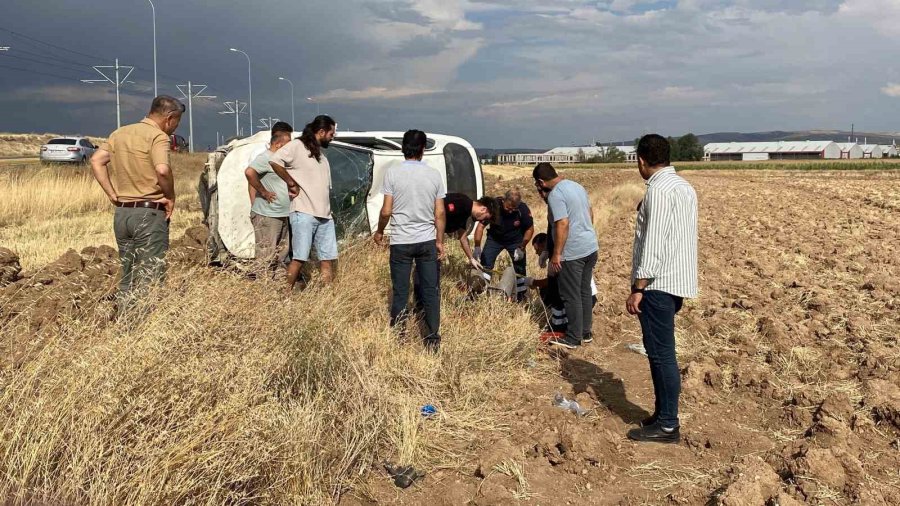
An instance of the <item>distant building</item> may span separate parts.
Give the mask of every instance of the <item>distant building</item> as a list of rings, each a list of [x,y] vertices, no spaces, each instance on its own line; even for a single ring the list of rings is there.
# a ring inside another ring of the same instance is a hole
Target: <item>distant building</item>
[[[882,158],[884,155],[883,147],[881,145],[873,144],[864,144],[859,146],[863,151],[862,158],[872,158],[870,159]]]
[[[841,159],[841,148],[834,141],[776,141],[774,142],[745,142],[711,143],[704,146],[704,159],[711,161],[722,161],[726,160],[735,161],[780,160],[825,159]]]
[[[557,147],[543,153],[517,153],[501,154],[496,157],[499,164],[525,165],[546,162],[556,164],[563,164],[582,163],[588,160],[602,156],[612,147],[614,147],[625,155],[625,162],[636,162],[637,158],[634,146],[623,145],[623,146],[587,146]]]
[[[841,150],[841,159],[858,159],[863,158],[863,149],[859,144],[855,143],[837,143]]]
[[[890,145],[881,145],[883,157],[894,157],[898,156],[898,150],[896,144]]]

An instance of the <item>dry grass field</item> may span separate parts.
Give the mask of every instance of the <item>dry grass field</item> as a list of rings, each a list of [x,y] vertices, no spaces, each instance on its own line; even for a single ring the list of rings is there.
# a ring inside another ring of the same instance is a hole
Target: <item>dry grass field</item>
[[[653,407],[647,359],[624,348],[640,340],[638,323],[625,313],[634,211],[644,189],[635,169],[574,169],[567,174],[590,189],[601,246],[593,343],[571,353],[549,353],[537,344],[540,315],[498,300],[469,301],[456,287],[461,261],[458,246],[444,272],[442,297],[444,347],[438,356],[425,355],[414,338],[400,339],[386,327],[389,284],[387,253],[365,241],[344,247],[338,282],[287,297],[269,280],[250,281],[235,272],[205,267],[194,186],[201,159],[184,157],[176,163],[179,197],[169,282],[148,301],[142,318],[111,322],[109,299],[117,269],[114,249],[86,247],[112,243],[109,206],[83,173],[3,169],[0,244],[22,254],[27,277],[11,282],[9,262],[0,267],[0,373],[0,496],[14,502],[114,504],[609,504],[900,504],[900,321],[896,316],[900,298],[900,173],[891,171],[744,170],[682,172],[699,193],[701,297],[687,303],[679,316],[677,337],[683,377],[683,442],[676,446],[638,446],[624,439],[624,432]],[[491,193],[522,186],[540,224],[545,219],[525,173],[500,171],[489,178]],[[414,465],[428,474],[408,491],[395,488],[382,469],[382,461]],[[581,418],[550,405],[556,391],[575,398],[592,412]],[[427,419],[418,413],[423,404],[437,405],[438,415]]]

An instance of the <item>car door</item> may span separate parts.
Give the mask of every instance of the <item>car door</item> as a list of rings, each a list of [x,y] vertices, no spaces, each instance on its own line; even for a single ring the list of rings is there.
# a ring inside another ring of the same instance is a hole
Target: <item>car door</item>
[[[331,197],[332,214],[333,214],[339,239],[369,234],[369,223],[367,211],[367,198],[372,185],[374,158],[372,150],[333,141],[328,148],[323,150],[330,165],[332,182]]]

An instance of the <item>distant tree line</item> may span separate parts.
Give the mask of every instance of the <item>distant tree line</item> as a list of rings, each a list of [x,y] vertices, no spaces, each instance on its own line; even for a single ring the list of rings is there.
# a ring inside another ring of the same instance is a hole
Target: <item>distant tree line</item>
[[[667,138],[670,146],[670,155],[671,161],[699,161],[703,159],[704,153],[703,147],[700,143],[698,138],[692,133],[689,133],[677,138],[671,136]],[[637,138],[634,145],[637,146],[639,138]]]

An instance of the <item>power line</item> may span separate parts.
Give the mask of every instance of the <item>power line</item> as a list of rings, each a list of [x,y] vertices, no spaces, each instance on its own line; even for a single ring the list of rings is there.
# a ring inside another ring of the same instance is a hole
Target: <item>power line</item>
[[[71,81],[80,82],[77,78],[55,74],[43,72],[17,67],[0,64],[0,68],[11,70],[24,72],[58,78]]]
[[[85,71],[91,68],[90,66],[78,66],[73,64],[65,65],[59,63],[55,63],[47,62],[31,58],[16,55],[5,52],[1,56],[8,58],[12,58],[20,60],[27,61],[44,65],[71,70]]]

